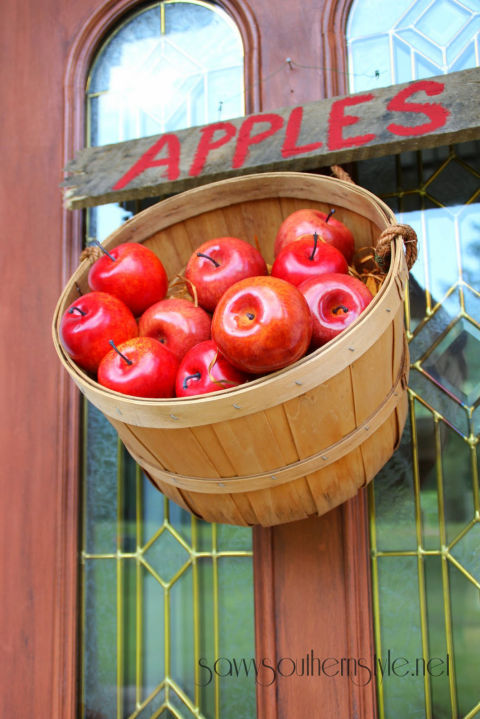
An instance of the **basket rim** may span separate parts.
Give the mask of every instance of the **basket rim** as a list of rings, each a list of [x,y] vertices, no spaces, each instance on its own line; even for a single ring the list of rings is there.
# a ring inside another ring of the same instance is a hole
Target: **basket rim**
[[[76,384],[92,403],[112,418],[141,426],[174,428],[196,426],[247,415],[259,410],[253,396],[260,385],[267,391],[268,399],[262,402],[264,408],[279,404],[277,386],[280,381],[289,380],[288,399],[298,396],[338,373],[367,351],[377,339],[362,330],[375,311],[382,318],[385,327],[392,321],[393,304],[399,305],[408,275],[401,238],[392,242],[391,264],[381,288],[361,316],[332,341],[301,358],[291,365],[238,386],[191,398],[142,398],[124,394],[103,387],[73,362],[61,346],[59,328],[62,315],[69,295],[77,280],[83,276],[89,264],[86,260],[79,265],[65,286],[56,305],[52,325],[53,343],[62,364]],[[285,184],[294,180],[304,182],[306,189],[324,185],[352,192],[366,200],[378,211],[386,226],[396,223],[395,216],[385,203],[367,190],[351,183],[331,177],[298,172],[278,173],[273,172],[248,175],[220,181],[197,187],[161,201],[137,214],[109,235],[103,244],[109,249],[122,242],[131,241],[141,242],[151,236],[152,232],[140,233],[126,239],[124,235],[133,235],[137,225],[147,217],[158,231],[173,224],[172,218],[180,212],[183,220],[202,214],[205,210],[195,199],[205,198],[212,209],[228,205],[221,196],[226,185],[238,189],[238,200],[229,204],[240,204],[247,198],[239,193],[246,189],[256,196],[248,199],[262,199],[285,196]],[[146,410],[149,416],[148,423],[141,417]],[[298,185],[291,196],[298,197]],[[333,355],[335,368],[331,368]],[[110,406],[115,402],[115,410]]]

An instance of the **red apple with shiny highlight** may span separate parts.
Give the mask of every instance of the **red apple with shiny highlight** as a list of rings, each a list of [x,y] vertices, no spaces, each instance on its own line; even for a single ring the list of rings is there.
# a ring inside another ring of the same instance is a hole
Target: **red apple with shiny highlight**
[[[176,380],[176,397],[189,397],[212,392],[233,387],[248,381],[251,376],[233,366],[221,353],[218,348],[212,340],[207,340],[196,345],[187,352],[180,363]]]
[[[167,274],[161,261],[151,249],[139,243],[128,242],[121,244],[107,252],[100,243],[96,243],[104,253],[91,267],[88,274],[89,287],[93,290],[108,292],[122,300],[131,310],[136,317],[140,316],[149,306],[165,297],[168,284]]]
[[[224,356],[235,366],[250,374],[262,374],[283,368],[295,362],[303,356],[309,347],[312,330],[312,317],[306,300],[295,286],[284,280],[270,276],[246,278],[235,284],[226,291],[218,303],[212,319],[212,338]]]
[[[108,388],[127,395],[149,398],[174,397],[175,380],[179,363],[176,357],[157,340],[149,337],[136,337],[117,346],[112,342],[111,350],[101,361],[98,370],[98,383]]]
[[[102,292],[89,292],[79,297],[67,308],[62,317],[59,332],[62,345],[69,356],[82,368],[91,373],[95,374],[102,359],[110,350],[109,339],[118,344],[138,335],[138,328],[137,323],[130,309],[120,300],[115,296]]]
[[[312,235],[306,236],[283,247],[277,256],[272,266],[271,275],[285,280],[296,286],[300,285],[305,280],[327,272],[348,273],[348,264],[343,254],[332,245],[320,241],[316,232]]]
[[[245,278],[267,274],[267,267],[264,259],[259,251],[247,242],[241,239],[233,237],[221,237],[209,240],[201,244],[191,256],[186,266],[185,275],[190,294],[195,295],[189,283],[194,285],[199,305],[209,312],[213,312],[220,298],[227,289],[235,283]]]
[[[305,208],[295,211],[288,216],[280,226],[275,239],[274,252],[276,257],[284,246],[306,234],[312,235],[316,231],[324,242],[332,245],[341,251],[348,263],[352,260],[355,249],[354,236],[345,224],[333,217],[334,209],[327,214],[318,210]]]
[[[373,299],[371,292],[362,281],[347,274],[327,273],[307,280],[297,287],[305,298],[309,306],[313,319],[312,348],[320,347],[337,336],[357,319]]]
[[[152,337],[158,340],[180,360],[186,353],[193,346],[210,338],[211,328],[211,317],[205,310],[186,299],[173,297],[159,301],[148,308],[139,319],[139,335]]]

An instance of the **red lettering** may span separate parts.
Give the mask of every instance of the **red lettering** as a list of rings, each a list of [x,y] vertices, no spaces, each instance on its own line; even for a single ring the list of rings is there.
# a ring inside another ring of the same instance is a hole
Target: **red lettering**
[[[250,145],[257,144],[276,133],[283,125],[283,119],[280,115],[273,113],[264,113],[266,114],[253,115],[246,118],[240,128],[235,151],[232,162],[232,168],[240,168],[244,163],[248,154]],[[270,127],[264,130],[252,135],[252,129],[256,123],[269,123]]]
[[[284,141],[281,152],[283,157],[285,158],[313,151],[321,147],[323,142],[314,142],[309,144],[298,146],[297,145],[303,118],[303,107],[300,106],[293,109],[290,114],[286,129]]]
[[[189,171],[190,176],[198,176],[202,171],[206,162],[209,152],[220,147],[229,141],[236,134],[236,128],[231,122],[217,122],[202,128],[200,140],[198,144],[195,156]],[[217,131],[224,131],[222,136],[213,141],[213,137]]]
[[[113,187],[113,190],[120,190],[127,186],[130,182],[147,169],[151,167],[166,166],[166,171],[163,175],[170,180],[176,180],[180,173],[179,167],[181,146],[178,137],[174,134],[165,134],[149,148]],[[159,159],[154,159],[157,155],[166,145],[168,152],[166,157]]]
[[[429,96],[439,95],[444,89],[444,84],[440,82],[431,80],[423,80],[414,83],[401,91],[391,99],[387,106],[387,110],[394,111],[420,113],[426,115],[430,121],[417,126],[406,126],[392,123],[386,127],[393,134],[401,136],[414,136],[424,134],[432,131],[441,127],[445,124],[450,113],[445,107],[438,103],[422,103],[406,102],[407,98],[416,92],[423,91]]]
[[[360,118],[354,115],[345,115],[344,110],[346,106],[353,106],[373,100],[375,96],[370,93],[363,95],[348,97],[336,101],[332,104],[328,124],[328,149],[333,150],[349,147],[363,145],[375,139],[376,135],[372,133],[346,138],[343,137],[343,128],[357,123]]]

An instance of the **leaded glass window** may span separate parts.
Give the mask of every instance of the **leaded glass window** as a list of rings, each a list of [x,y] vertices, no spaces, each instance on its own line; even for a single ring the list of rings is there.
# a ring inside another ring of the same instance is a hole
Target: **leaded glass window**
[[[479,649],[477,634],[480,623],[480,508],[478,474],[479,407],[480,401],[480,149],[478,141],[357,163],[356,182],[381,196],[395,211],[398,221],[414,226],[419,238],[419,258],[413,269],[405,309],[411,360],[409,388],[410,413],[400,448],[370,486],[370,515],[376,651],[386,673],[377,681],[379,716],[391,719],[402,716],[432,719],[469,718],[480,714]],[[472,67],[479,64],[480,9],[477,2],[458,0],[401,0],[395,3],[355,0],[349,22],[351,90],[361,90]]]
[[[480,56],[480,8],[478,0],[396,0],[390,3],[383,0],[355,0],[350,11],[347,31],[350,91],[355,92],[466,69],[478,65]]]
[[[253,593],[251,532],[248,528],[214,525],[197,520],[162,496],[152,485],[124,449],[105,417],[87,402],[84,407],[84,460],[82,557],[81,570],[82,602],[80,717],[87,719],[226,718],[251,719],[255,714],[255,685],[253,676],[241,670],[238,676],[225,676],[225,664],[213,670],[215,660],[222,656],[232,660],[254,657]],[[112,143],[243,114],[243,49],[238,30],[225,12],[213,5],[193,0],[174,2],[167,0],[135,11],[109,36],[94,61],[87,87],[87,144]],[[102,239],[146,203],[127,203],[88,210],[87,237]]]

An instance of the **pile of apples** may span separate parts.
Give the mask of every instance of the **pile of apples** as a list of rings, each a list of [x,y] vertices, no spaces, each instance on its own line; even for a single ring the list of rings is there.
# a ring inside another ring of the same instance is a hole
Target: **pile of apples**
[[[62,315],[59,337],[67,354],[103,386],[128,395],[153,398],[194,396],[234,386],[285,367],[334,338],[356,319],[373,298],[364,281],[348,272],[354,253],[354,239],[350,230],[340,221],[317,210],[303,209],[290,214],[280,226],[275,240],[273,265],[269,268],[259,250],[242,239],[231,237],[214,238],[202,243],[191,255],[184,273],[185,284],[193,300],[167,295],[169,279],[161,261],[152,250],[141,244],[126,242],[109,251],[102,248],[103,254],[92,265],[88,274],[89,291],[73,302]]]

